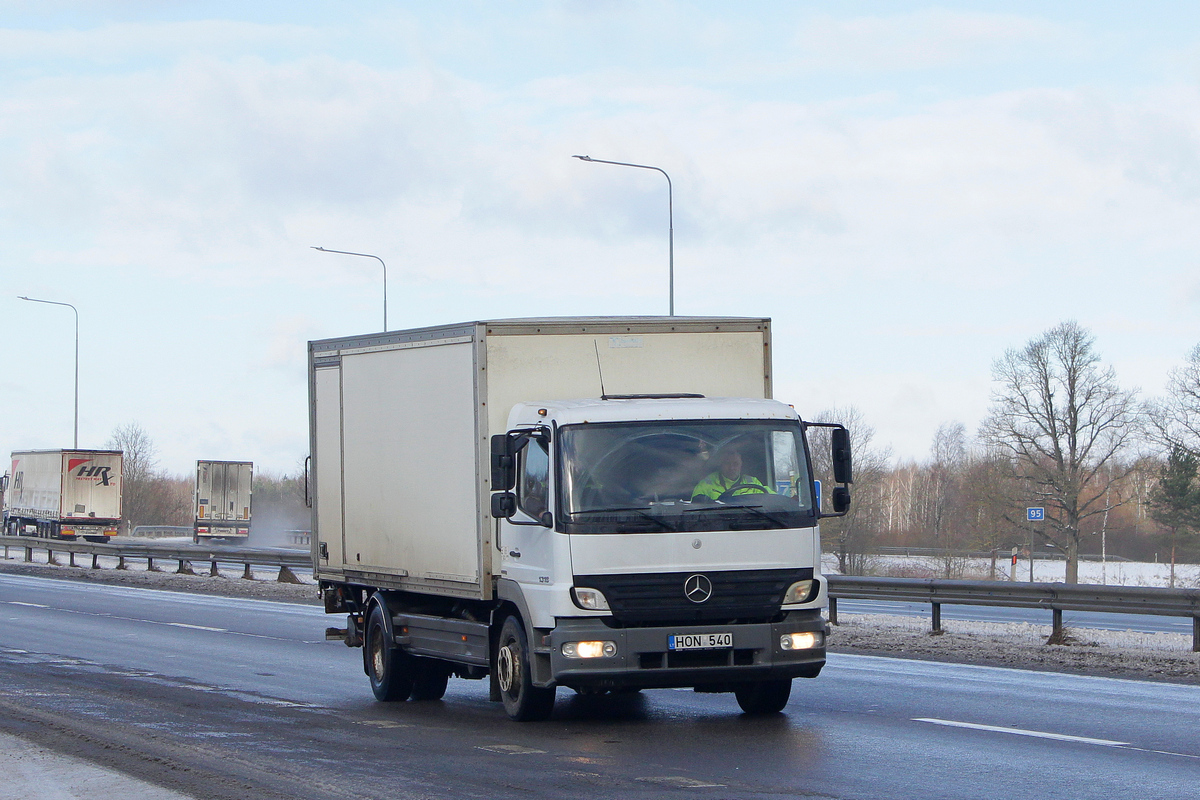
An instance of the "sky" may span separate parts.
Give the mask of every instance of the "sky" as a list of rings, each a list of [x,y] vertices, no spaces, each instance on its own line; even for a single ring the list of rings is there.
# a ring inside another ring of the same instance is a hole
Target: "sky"
[[[137,423],[154,439],[163,469],[187,475],[198,458],[252,460],[262,469],[294,473],[307,455],[306,341],[382,329],[382,268],[377,260],[319,252],[313,246],[376,254],[386,262],[390,329],[526,316],[667,314],[668,186],[660,173],[574,160],[571,155],[660,166],[672,179],[676,314],[772,317],[776,395],[810,418],[827,409],[854,407],[896,459],[925,459],[938,425],[960,422],[973,432],[988,411],[993,360],[1068,318],[1080,322],[1123,385],[1153,397],[1200,337],[1200,3],[876,3],[607,1],[406,3],[0,0],[0,451],[72,445],[75,329],[72,309],[22,301],[19,295],[74,304],[79,314],[79,446],[102,447],[116,426]]]

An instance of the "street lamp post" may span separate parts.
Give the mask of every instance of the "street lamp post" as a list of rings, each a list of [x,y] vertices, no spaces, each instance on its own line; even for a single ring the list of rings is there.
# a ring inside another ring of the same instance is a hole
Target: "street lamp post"
[[[18,299],[35,302],[70,307],[75,314],[75,363],[74,386],[74,439],[73,448],[78,450],[78,436],[79,384],[79,321],[77,308],[69,303],[36,299],[20,295]]]
[[[383,268],[383,330],[385,333],[388,329],[387,322],[387,286],[386,265],[382,258],[378,256],[370,254],[328,249],[317,246],[311,248],[322,252],[342,254],[364,257],[373,258],[379,261]]]
[[[660,172],[667,179],[668,187],[669,235],[669,315],[674,317],[674,279],[673,256],[673,189],[670,177],[665,170],[655,166],[637,164],[596,159],[586,155],[575,155],[571,157],[584,161],[654,170]]]

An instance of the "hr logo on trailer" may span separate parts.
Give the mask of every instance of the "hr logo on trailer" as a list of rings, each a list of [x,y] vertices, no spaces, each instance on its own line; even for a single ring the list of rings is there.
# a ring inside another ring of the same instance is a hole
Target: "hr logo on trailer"
[[[77,479],[85,479],[90,478],[98,480],[100,485],[105,486],[111,485],[110,476],[111,467],[94,465],[92,466],[85,466],[92,459],[69,459],[68,471],[73,471],[77,465],[79,468],[75,475]]]

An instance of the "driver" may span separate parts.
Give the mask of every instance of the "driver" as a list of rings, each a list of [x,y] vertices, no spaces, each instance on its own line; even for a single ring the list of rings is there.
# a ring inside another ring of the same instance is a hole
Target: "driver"
[[[743,460],[740,452],[735,448],[728,448],[720,454],[718,462],[719,468],[701,480],[692,492],[692,501],[702,497],[717,500],[727,497],[746,494],[775,493],[753,476],[743,474]]]

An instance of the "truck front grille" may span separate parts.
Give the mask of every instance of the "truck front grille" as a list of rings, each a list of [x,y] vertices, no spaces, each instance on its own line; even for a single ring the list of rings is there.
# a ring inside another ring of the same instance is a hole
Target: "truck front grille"
[[[574,578],[575,586],[597,589],[603,593],[612,612],[612,623],[623,627],[711,624],[769,621],[779,615],[784,593],[793,582],[813,578],[813,568],[780,570],[711,571],[610,575],[581,575]],[[712,585],[712,595],[704,602],[692,602],[684,592],[685,581],[696,575],[703,575]]]

